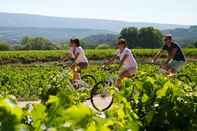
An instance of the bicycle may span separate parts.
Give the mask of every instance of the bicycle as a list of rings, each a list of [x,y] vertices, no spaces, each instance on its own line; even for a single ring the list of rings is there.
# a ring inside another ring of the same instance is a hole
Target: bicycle
[[[78,85],[75,83],[74,82],[71,78],[72,77],[71,75],[75,72],[79,71],[80,69],[80,67],[72,61],[68,61],[64,62],[65,63],[59,65],[60,67],[60,72],[62,72],[64,74],[70,74],[70,75],[69,79],[72,84],[75,88],[75,89],[79,89],[85,87],[94,86],[97,82],[96,78],[93,75],[89,74],[85,74],[81,76],[81,79],[78,84],[80,85]]]
[[[109,109],[112,105],[114,100],[113,95],[115,93],[119,91],[115,86],[116,79],[117,78],[112,75],[117,74],[118,69],[117,66],[107,66],[103,65],[101,68],[102,70],[107,72],[110,76],[106,79],[100,81],[92,88],[91,93],[91,103],[94,108],[95,109],[100,112],[103,112]]]
[[[75,90],[79,92],[90,92],[91,88],[97,83],[97,81],[93,75],[87,74],[86,74],[82,76],[80,81],[76,82],[73,81],[71,77],[72,77],[72,75],[73,71],[77,71],[79,67],[71,61],[67,61],[65,62],[58,62],[54,64],[58,67],[58,71],[57,74],[53,74],[55,75],[51,77],[53,78],[57,77],[58,81],[61,83],[65,81],[66,81],[66,83],[71,90]],[[48,99],[49,95],[57,95],[57,94],[60,90],[59,86],[56,85],[56,86],[51,87],[46,91],[43,90],[40,96],[41,100],[46,102]],[[89,99],[88,97],[87,99]]]
[[[192,82],[192,78],[191,80],[190,76],[188,76],[188,75],[184,73],[178,72],[174,74],[170,73],[167,73],[169,72],[164,69],[160,67],[164,64],[161,62],[155,62],[151,61],[151,62],[144,63],[147,64],[159,66],[159,72],[165,75],[170,78],[174,78],[186,83],[188,83]]]
[[[91,91],[91,102],[93,106],[96,110],[101,112],[105,111],[110,108],[113,103],[113,97],[114,89],[115,89],[113,85],[114,85],[116,79],[113,77],[109,77],[108,79],[98,82]],[[138,89],[137,86],[133,86],[133,87],[131,90],[131,94],[129,98],[129,101],[132,109],[137,111],[136,112],[142,117],[144,116],[142,110],[142,97],[145,92],[141,89]],[[173,76],[174,77],[172,78],[178,79],[178,80],[183,82],[183,83],[187,81],[187,82],[191,82],[192,81],[190,77],[186,74],[180,74]],[[156,89],[151,88],[148,94],[151,94],[150,98],[151,100],[148,106],[152,106],[156,97]],[[114,68],[103,66],[104,71],[107,71],[110,75],[119,69],[115,68],[114,70]],[[157,65],[162,65],[159,63],[152,63],[150,64]],[[139,77],[137,77],[136,76],[131,79],[133,81]],[[173,77],[172,76],[169,77],[171,78]],[[113,92],[110,92],[111,91]]]

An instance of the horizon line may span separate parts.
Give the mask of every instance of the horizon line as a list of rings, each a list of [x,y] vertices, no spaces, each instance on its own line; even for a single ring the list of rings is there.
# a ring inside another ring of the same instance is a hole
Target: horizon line
[[[197,25],[197,24],[184,24],[168,23],[156,22],[146,21],[142,22],[144,21],[133,21],[125,20],[113,19],[97,18],[78,17],[74,17],[58,16],[48,15],[42,14],[38,14],[24,13],[8,12],[4,11],[0,11],[0,13],[14,14],[21,15],[28,15],[37,16],[50,17],[63,18],[78,19],[82,19],[97,20],[112,21],[120,22],[135,23],[144,24],[142,23],[151,24],[161,24],[172,25],[187,26],[193,26]]]

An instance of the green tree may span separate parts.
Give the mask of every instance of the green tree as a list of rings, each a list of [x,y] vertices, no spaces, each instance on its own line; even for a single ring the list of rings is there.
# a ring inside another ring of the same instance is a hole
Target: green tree
[[[194,41],[194,45],[197,49],[197,40],[195,43]]]
[[[5,51],[10,50],[10,47],[8,43],[4,41],[0,41],[0,51]]]
[[[126,39],[128,43],[128,47],[131,48],[157,48],[161,46],[162,44],[162,40],[163,36],[161,32],[159,30],[152,27],[141,28],[139,31],[137,28],[133,27],[129,27],[127,28],[123,28],[120,33],[120,38],[122,38]]]
[[[36,38],[30,37],[24,37],[21,42],[22,47],[23,46],[22,48],[26,50],[50,50],[57,49],[57,47],[51,42],[47,39],[42,37],[34,37]]]
[[[23,45],[27,45],[32,43],[33,42],[33,38],[29,36],[26,36],[21,40],[20,44]]]
[[[139,31],[139,37],[138,35],[139,41],[139,47],[148,48],[157,48],[161,47],[162,43],[162,40],[163,36],[161,32],[157,29],[155,29],[152,27],[147,27],[145,28],[141,28]]]
[[[130,27],[126,28],[123,28],[120,33],[120,38],[122,38],[126,39],[128,43],[128,47],[131,48],[139,47],[138,46],[138,42],[139,44],[138,39],[138,29],[135,27]]]
[[[96,48],[97,45],[89,42],[87,40],[83,39],[81,39],[80,42],[80,44],[82,47],[87,49],[88,48],[89,49]]]

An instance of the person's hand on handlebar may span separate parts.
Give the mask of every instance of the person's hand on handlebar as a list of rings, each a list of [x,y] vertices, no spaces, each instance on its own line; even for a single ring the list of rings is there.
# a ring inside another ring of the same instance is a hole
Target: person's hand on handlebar
[[[113,63],[113,61],[111,60],[105,60],[104,63],[104,65],[108,65]]]
[[[155,64],[156,62],[157,64],[157,61],[154,57],[151,61],[151,63]]]

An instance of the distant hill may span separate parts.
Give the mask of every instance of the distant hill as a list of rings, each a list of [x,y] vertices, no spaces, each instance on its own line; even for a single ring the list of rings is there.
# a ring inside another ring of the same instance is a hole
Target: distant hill
[[[34,15],[22,14],[4,13],[0,13],[0,26],[9,27],[27,27],[46,28],[63,28],[82,29],[89,29],[104,30],[108,30],[114,32],[118,32],[124,27],[132,26],[139,27],[139,28],[142,27],[152,26],[161,30],[167,29],[184,28],[189,28],[189,26],[187,25],[180,25],[166,24],[152,23],[132,22],[109,20],[87,19],[75,18],[51,17],[49,16]]]
[[[191,26],[190,28],[186,29],[182,28],[178,28],[173,30],[164,30],[163,33],[168,33],[172,34],[175,39],[179,41],[184,41],[182,42],[187,41],[197,41],[197,26]]]
[[[82,38],[87,37],[91,35],[103,34],[108,33],[112,33],[109,31],[103,30],[85,29],[81,29],[63,28],[44,28],[26,27],[0,27],[0,39],[2,40],[6,40],[12,42],[16,42],[20,40],[24,37],[26,36],[41,37],[45,37],[52,41],[64,41],[69,39],[73,37],[75,37]]]
[[[23,14],[3,13],[0,12],[0,39],[11,41],[18,41],[25,36],[33,36],[37,37],[38,36],[45,37],[52,41],[64,41],[70,39],[71,37],[75,37],[84,38],[88,41],[95,43],[100,43],[98,42],[104,43],[108,42],[110,43],[116,39],[118,34],[123,27],[128,27],[132,26],[140,28],[143,27],[152,26],[159,29],[164,33],[172,33],[176,40],[183,41],[190,41],[194,40],[197,41],[197,27],[195,26],[190,27],[189,25],[177,25],[167,24],[147,23],[119,21],[111,20],[88,19],[74,18],[52,17],[48,16],[34,15]]]

